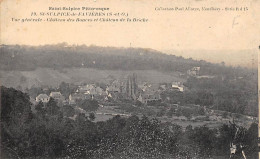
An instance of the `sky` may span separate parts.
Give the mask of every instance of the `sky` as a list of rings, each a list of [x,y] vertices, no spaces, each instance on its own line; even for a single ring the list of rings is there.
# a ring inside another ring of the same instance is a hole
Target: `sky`
[[[259,11],[260,2],[256,0],[250,0],[246,1],[240,0],[162,0],[94,0],[1,0],[1,34],[0,39],[1,44],[39,45],[50,44],[55,44],[65,42],[69,44],[126,47],[135,47],[150,48],[164,52],[168,54],[173,54],[184,57],[204,60],[218,63],[224,61],[227,65],[231,65],[251,67],[257,67],[257,60],[258,48],[260,44],[260,17]],[[115,23],[107,22],[104,23],[98,22],[30,22],[24,23],[12,21],[12,18],[20,19],[29,18],[32,12],[48,12],[50,7],[103,7],[110,8],[109,12],[118,13],[128,13],[128,18],[147,18],[149,22],[119,22]],[[200,8],[205,7],[225,8],[226,7],[247,7],[248,11],[244,12],[240,11],[203,11],[199,12],[195,11],[155,11],[159,7],[167,8],[196,7]]]

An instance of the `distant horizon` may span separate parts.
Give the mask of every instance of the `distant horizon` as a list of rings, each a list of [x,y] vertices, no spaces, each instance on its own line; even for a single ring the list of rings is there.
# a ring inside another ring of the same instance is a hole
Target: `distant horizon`
[[[200,61],[201,60],[212,63],[217,64],[224,62],[226,66],[239,67],[253,68],[254,69],[258,68],[258,63],[257,50],[251,49],[222,49],[224,50],[216,49],[187,49],[183,50],[173,49],[166,49],[160,50],[152,48],[143,47],[123,46],[104,46],[96,44],[73,44],[65,42],[60,42],[56,43],[50,43],[34,45],[32,43],[31,45],[25,44],[0,44],[0,46],[17,46],[15,45],[22,46],[34,47],[49,46],[53,46],[63,44],[70,46],[74,46],[99,47],[123,48],[126,49],[130,48],[139,49],[148,49],[160,52],[160,53],[168,55],[180,56],[186,59],[190,58],[194,60]],[[246,51],[250,55],[244,55]],[[221,58],[221,57],[225,57],[226,58]],[[232,62],[229,61],[232,59]],[[221,54],[221,56],[218,55]],[[230,55],[228,56],[225,55]]]
[[[55,44],[66,41],[69,44],[76,44],[80,45],[85,44],[106,47],[108,46],[119,47],[149,48],[163,52],[167,54],[181,55],[186,58],[191,58],[199,60],[205,60],[214,63],[220,63],[223,61],[228,66],[238,66],[252,68],[256,68],[257,64],[256,60],[258,51],[260,30],[258,29],[259,21],[255,13],[258,11],[258,2],[241,1],[240,6],[250,6],[248,12],[221,11],[181,12],[171,11],[155,10],[156,7],[165,7],[169,6],[182,7],[186,6],[197,7],[211,7],[214,3],[214,7],[223,8],[234,5],[233,1],[222,1],[217,3],[205,1],[192,1],[188,3],[181,0],[178,1],[162,0],[150,2],[142,1],[125,1],[117,0],[109,1],[103,0],[87,2],[87,7],[104,7],[109,8],[112,13],[129,13],[128,18],[142,18],[149,20],[146,22],[50,22],[46,21],[40,22],[18,22],[12,21],[12,17],[21,19],[30,18],[32,12],[40,12],[49,13],[49,7],[81,7],[86,6],[86,1],[55,1],[51,0],[37,1],[25,0],[20,2],[12,1],[4,1],[1,4],[1,22],[1,43],[9,44],[30,45],[44,45],[48,43]],[[37,18],[61,18],[61,16],[39,16]],[[207,50],[202,53],[197,53],[199,50]],[[112,16],[111,18],[122,18],[120,17]],[[234,50],[231,54],[229,50]],[[108,13],[106,10],[102,12]]]

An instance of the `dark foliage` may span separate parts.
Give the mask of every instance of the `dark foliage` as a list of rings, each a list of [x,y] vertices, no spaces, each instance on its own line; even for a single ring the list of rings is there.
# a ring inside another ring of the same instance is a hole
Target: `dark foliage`
[[[175,71],[186,73],[186,71],[193,67],[202,67],[200,74],[205,75],[228,75],[228,77],[234,77],[237,75],[248,71],[248,69],[227,67],[219,64],[213,64],[202,61],[197,61],[190,59],[186,59],[172,55],[167,55],[152,49],[134,48],[119,48],[109,47],[87,46],[83,45],[79,46],[67,47],[66,43],[63,43],[55,45],[48,45],[35,47],[29,46],[8,45],[0,48],[1,53],[0,68],[4,70],[33,70],[39,67],[44,67],[56,69],[76,67],[81,67],[116,70],[120,69],[125,70],[148,70]]]
[[[80,102],[79,106],[83,109],[88,112],[92,112],[97,110],[99,106],[98,101],[94,100],[91,100],[88,99],[84,100],[80,101]]]
[[[257,78],[253,77],[246,77],[239,79],[228,79],[224,80],[218,77],[211,79],[205,79],[189,78],[185,84],[185,85],[189,87],[189,91],[184,92],[183,96],[184,96],[183,104],[196,104],[219,110],[222,110],[234,113],[246,114],[248,115],[257,116],[257,108],[258,110],[257,101]]]
[[[56,109],[57,104],[52,100],[46,104],[46,114],[43,116],[38,114],[32,115],[30,108],[31,104],[27,95],[19,91],[10,88],[1,87],[1,145],[1,157],[22,158],[117,158],[185,158],[196,157],[207,158],[216,156],[219,157],[228,158],[229,154],[229,144],[234,135],[233,127],[228,125],[223,125],[221,128],[212,130],[205,126],[193,128],[191,126],[187,127],[185,133],[180,125],[169,123],[161,123],[156,119],[149,119],[145,115],[141,119],[135,115],[128,118],[124,118],[117,116],[109,120],[102,122],[92,122],[83,114],[79,114],[75,120],[64,117],[58,109]],[[252,124],[249,130],[241,129],[240,137],[235,140],[246,145],[245,150],[246,155],[250,158],[257,158],[257,124]],[[42,111],[43,107],[41,102],[37,107],[37,113]]]

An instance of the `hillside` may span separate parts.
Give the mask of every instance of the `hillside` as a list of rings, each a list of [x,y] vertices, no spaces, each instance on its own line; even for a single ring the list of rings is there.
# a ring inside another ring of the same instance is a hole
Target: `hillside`
[[[168,94],[169,96],[173,96],[175,102],[194,104],[205,106],[219,110],[222,110],[244,114],[257,116],[257,70],[253,69],[237,67],[228,67],[223,64],[214,64],[203,61],[198,61],[177,56],[164,54],[155,50],[139,48],[117,48],[109,47],[87,46],[83,45],[79,46],[69,46],[65,44],[59,44],[57,45],[48,45],[35,47],[29,46],[10,46],[2,45],[0,49],[1,50],[0,67],[0,80],[2,85],[19,89],[47,86],[58,87],[62,81],[75,84],[104,82],[108,76],[112,76],[116,79],[121,79],[132,73],[136,73],[138,78],[138,82],[161,83],[182,82],[187,89],[184,93],[179,96]],[[194,67],[201,67],[198,76],[194,77],[188,75],[187,71]]]
[[[93,68],[103,70],[155,70],[163,72],[177,72],[186,73],[191,67],[201,67],[200,75],[217,75],[238,76],[242,76],[249,73],[247,69],[227,67],[220,64],[212,64],[202,60],[198,61],[191,59],[186,59],[172,55],[168,55],[152,49],[136,48],[119,48],[109,47],[87,46],[83,45],[77,46],[69,46],[63,42],[62,44],[52,45],[36,46],[2,45],[0,49],[1,54],[0,63],[0,69],[8,71],[16,70],[23,71],[28,71],[35,70],[38,68],[51,68],[55,69],[68,68]]]
[[[59,87],[57,86],[63,81],[69,83],[86,83],[105,82],[106,78],[111,75],[116,79],[123,78],[130,74],[134,72],[137,74],[139,83],[140,82],[159,83],[177,81],[182,81],[185,79],[178,77],[178,73],[174,72],[168,73],[161,72],[154,70],[135,70],[131,71],[127,70],[101,70],[89,68],[72,68],[58,69],[60,70],[49,68],[39,68],[29,71],[17,71],[19,70],[11,71],[6,71],[0,70],[1,75],[0,80],[4,86],[17,88],[19,85],[23,88],[31,88],[32,86],[36,87],[45,86]]]

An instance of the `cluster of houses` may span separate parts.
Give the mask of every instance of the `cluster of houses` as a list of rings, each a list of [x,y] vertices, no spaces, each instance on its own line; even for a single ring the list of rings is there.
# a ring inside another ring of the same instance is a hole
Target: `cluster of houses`
[[[36,102],[40,102],[47,103],[49,102],[50,98],[52,98],[57,101],[59,105],[64,103],[65,101],[65,97],[59,92],[51,92],[49,96],[46,94],[39,94],[36,98]]]
[[[51,97],[55,99],[59,104],[63,104],[76,105],[78,101],[88,99],[92,100],[93,99],[100,101],[114,100],[123,99],[138,101],[142,103],[146,104],[150,102],[158,101],[162,100],[160,96],[161,92],[170,89],[175,90],[183,92],[185,87],[179,82],[175,82],[168,84],[150,84],[145,82],[138,84],[137,82],[137,78],[136,74],[132,74],[134,75],[130,75],[125,79],[114,79],[107,85],[105,89],[98,86],[94,84],[79,85],[77,90],[69,95],[67,100],[60,92],[51,92],[49,96],[46,94],[39,94],[36,98],[36,102],[40,102],[47,103]]]

